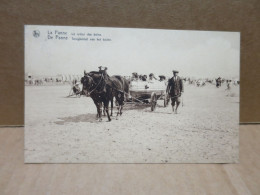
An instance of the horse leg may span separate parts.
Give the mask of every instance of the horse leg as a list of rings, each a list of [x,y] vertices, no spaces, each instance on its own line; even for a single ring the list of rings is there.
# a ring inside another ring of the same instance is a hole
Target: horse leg
[[[115,104],[117,108],[116,120],[118,120],[119,110],[118,97],[118,93],[116,93],[115,96]]]
[[[98,114],[97,113],[98,119],[101,123],[102,119],[102,113],[101,109],[102,105],[101,103],[97,103],[96,105]]]
[[[118,120],[118,116],[120,112],[120,104],[117,104],[117,111],[116,120]],[[119,103],[118,100],[117,101],[116,99],[117,103]]]
[[[119,113],[121,117],[123,108],[124,102],[124,94],[121,94],[120,105],[120,113]]]
[[[106,108],[104,102],[103,105],[103,116],[106,116]]]
[[[117,108],[118,108],[117,114],[117,118],[119,114],[121,116],[122,115],[122,111],[123,107],[122,103],[119,101],[119,104]]]
[[[107,114],[108,120],[110,123],[111,119],[109,115],[109,111],[108,107],[109,103],[109,99],[105,101],[104,104],[105,109]]]
[[[96,120],[98,120],[99,116],[99,109],[98,102],[94,101],[95,107],[96,105],[97,112],[96,116]]]
[[[110,101],[111,101],[111,114],[109,115],[113,116],[113,95]]]
[[[120,112],[120,117],[122,115],[123,105],[119,106],[121,107]]]
[[[118,93],[116,97],[116,100],[118,105],[118,109],[117,116],[120,115],[122,115],[122,111],[123,105],[124,94],[120,93]]]
[[[120,106],[117,106],[117,111],[116,120],[118,120],[118,118]]]

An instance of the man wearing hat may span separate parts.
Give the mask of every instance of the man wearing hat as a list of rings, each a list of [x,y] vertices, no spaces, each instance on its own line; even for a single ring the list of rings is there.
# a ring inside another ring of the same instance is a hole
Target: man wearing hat
[[[153,81],[155,78],[154,74],[152,72],[151,74],[150,72],[148,81]]]
[[[98,69],[99,67],[99,72],[103,74],[105,82],[106,81],[109,79],[109,75],[107,73],[107,67],[99,66]]]
[[[177,110],[179,105],[181,101],[181,95],[184,91],[183,82],[181,78],[178,75],[179,72],[177,70],[173,70],[173,77],[169,79],[168,84],[166,92],[170,95],[172,103],[171,102],[172,106],[173,112],[175,111],[176,115],[177,114]],[[174,110],[175,105],[176,102],[176,107]]]
[[[131,81],[137,81],[138,79],[138,73],[137,72],[133,72],[132,74]]]
[[[163,75],[159,75],[159,81],[165,81],[166,77]]]

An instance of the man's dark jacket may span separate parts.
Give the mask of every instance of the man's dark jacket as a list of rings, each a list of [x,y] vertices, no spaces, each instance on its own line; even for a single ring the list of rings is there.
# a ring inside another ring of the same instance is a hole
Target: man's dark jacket
[[[181,92],[185,91],[184,90],[183,82],[181,78],[178,76],[176,76],[176,81],[173,76],[172,78],[168,80],[168,83],[167,90],[169,90],[169,93],[171,97],[174,97],[181,96]]]

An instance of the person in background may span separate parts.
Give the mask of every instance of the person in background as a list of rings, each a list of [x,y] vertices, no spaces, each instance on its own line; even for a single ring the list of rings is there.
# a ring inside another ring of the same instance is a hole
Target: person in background
[[[230,90],[231,88],[231,80],[227,80],[226,83],[227,81],[227,88],[224,90]]]
[[[167,78],[163,75],[159,75],[159,79],[160,77],[159,81],[165,81],[166,79]]]
[[[216,79],[216,86],[217,88],[221,87],[221,78],[220,77]]]
[[[151,74],[150,72],[148,82],[153,82],[154,80],[158,80],[157,79],[152,72]]]
[[[141,77],[142,81],[147,81],[147,75],[142,75],[142,79]]]
[[[131,81],[137,81],[139,79],[138,74],[137,72],[133,72],[132,74]]]

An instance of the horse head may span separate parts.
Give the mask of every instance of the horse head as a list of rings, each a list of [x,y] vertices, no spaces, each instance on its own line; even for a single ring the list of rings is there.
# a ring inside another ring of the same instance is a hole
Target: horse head
[[[84,71],[84,75],[81,79],[81,83],[83,86],[83,90],[90,91],[92,86],[95,84],[93,83],[95,83],[93,79],[89,74]]]
[[[93,93],[91,92],[94,91],[102,89],[103,88],[101,87],[105,85],[101,82],[102,80],[104,83],[104,79],[101,73],[99,72],[91,71],[93,72],[86,73],[84,70],[84,77],[81,78],[81,82],[83,85],[83,90],[85,90],[89,92],[89,93]]]

